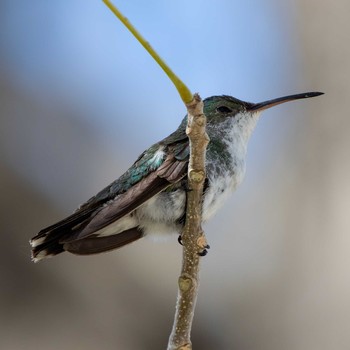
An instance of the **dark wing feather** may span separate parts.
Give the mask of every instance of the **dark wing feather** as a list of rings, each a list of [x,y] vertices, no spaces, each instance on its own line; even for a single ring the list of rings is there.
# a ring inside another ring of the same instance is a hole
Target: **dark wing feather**
[[[31,241],[32,247],[32,257],[39,259],[48,255],[55,255],[65,250],[70,241],[70,249],[78,251],[77,244],[73,249],[72,241],[85,239],[93,233],[134,210],[156,194],[182,179],[186,174],[188,165],[189,147],[188,139],[185,130],[187,122],[185,117],[179,128],[172,134],[159,143],[154,145],[140,156],[130,169],[119,178],[85,203],[74,213],[68,217],[40,231]],[[132,240],[138,236],[134,233],[126,233],[124,238],[107,241],[103,240],[96,241],[96,251],[109,249],[109,247],[122,245],[123,239],[127,242]],[[168,156],[159,163],[152,163],[153,155],[160,146],[164,146],[164,152]],[[90,240],[85,242],[87,250],[92,249],[87,247],[93,244]],[[64,242],[68,244],[63,246]]]
[[[32,240],[38,240],[45,237],[50,233],[50,239],[55,239],[55,233],[62,235],[62,230],[69,229],[77,225],[82,224],[85,220],[90,218],[92,214],[97,208],[91,207],[92,208],[87,208],[81,211],[76,212],[64,219],[56,223],[41,230]]]
[[[151,173],[145,178],[136,184],[124,193],[117,196],[113,202],[99,210],[85,227],[77,234],[60,241],[65,243],[85,238],[97,231],[107,226],[131,212],[158,193],[162,191],[171,185],[181,180],[186,174],[188,165],[186,161],[179,161],[175,159],[174,155],[170,155],[156,171]]]

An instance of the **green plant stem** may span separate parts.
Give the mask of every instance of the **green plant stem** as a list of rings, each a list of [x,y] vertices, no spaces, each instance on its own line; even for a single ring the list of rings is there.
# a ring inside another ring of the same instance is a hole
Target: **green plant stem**
[[[134,36],[160,66],[174,84],[176,88],[179,93],[182,100],[186,104],[192,101],[193,97],[192,93],[188,88],[181,80],[171,69],[153,48],[150,44],[137,30],[131,23],[119,10],[113,3],[108,0],[102,0],[106,5],[125,26]]]

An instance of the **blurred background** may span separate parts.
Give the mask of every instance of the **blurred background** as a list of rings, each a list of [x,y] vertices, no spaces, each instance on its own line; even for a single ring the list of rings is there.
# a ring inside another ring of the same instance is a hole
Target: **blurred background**
[[[315,0],[213,1],[119,1],[115,2],[190,88],[205,97],[216,94],[226,94],[254,102],[305,91],[325,91],[325,96],[279,106],[264,113],[249,145],[246,179],[224,208],[205,228],[212,250],[202,261],[201,284],[193,331],[195,349],[301,350],[350,349],[350,299],[350,212],[349,119],[347,103],[350,94],[349,1],[321,2]],[[0,5],[0,222],[2,249],[0,260],[0,348],[8,350],[52,349],[59,350],[165,349],[173,319],[182,250],[175,238],[157,244],[145,239],[118,251],[90,257],[77,257],[66,253],[38,264],[31,263],[28,240],[40,230],[69,214],[80,204],[123,173],[146,147],[173,132],[186,112],[175,89],[152,59],[100,1],[1,0]]]

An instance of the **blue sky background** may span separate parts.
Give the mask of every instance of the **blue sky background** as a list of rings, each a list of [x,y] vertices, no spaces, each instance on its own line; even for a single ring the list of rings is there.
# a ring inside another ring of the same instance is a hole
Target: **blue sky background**
[[[45,105],[49,109],[59,105],[75,112],[82,123],[93,129],[96,137],[106,149],[106,157],[113,157],[113,152],[120,152],[127,159],[122,164],[121,171],[125,169],[145,147],[164,137],[176,128],[185,113],[185,109],[175,89],[158,66],[101,1],[42,1],[2,1],[0,29],[0,71],[10,79],[16,88]],[[137,1],[115,2],[193,92],[199,92],[203,98],[215,94],[229,94],[244,100],[258,101],[309,89],[303,84],[298,43],[293,30],[296,20],[291,2],[259,1],[234,2],[230,1],[182,1],[170,2],[154,1]],[[250,144],[252,161],[259,169],[261,160],[268,162],[269,147],[282,146],[295,122],[295,118],[282,117],[288,115],[289,105],[270,111]],[[45,184],[45,176],[34,160],[24,170],[22,158],[28,159],[28,147],[19,147],[7,160],[37,186],[44,186],[49,195],[59,199],[61,192],[53,185]],[[30,148],[43,149],[49,147],[34,137]],[[38,135],[50,135],[45,125],[37,125]],[[298,111],[298,106],[294,105],[293,110]],[[48,112],[47,119],[53,118]],[[265,134],[273,134],[272,138]],[[258,145],[264,143],[264,148]]]
[[[174,87],[159,67],[100,0],[19,1],[1,0],[0,6],[0,187],[2,196],[0,228],[6,247],[0,256],[0,272],[4,281],[1,291],[0,347],[6,349],[132,349],[165,348],[154,344],[165,344],[172,321],[181,251],[175,236],[166,243],[156,245],[146,239],[113,253],[83,258],[65,254],[36,265],[30,263],[28,239],[42,228],[68,215],[80,204],[123,173],[145,148],[166,136],[178,126],[186,111]],[[225,94],[254,102],[299,92],[325,89],[328,94],[321,98],[279,106],[264,113],[248,146],[247,171],[245,181],[220,212],[205,228],[212,250],[203,262],[201,289],[194,331],[195,342],[202,349],[307,349],[336,348],[322,339],[341,339],[337,323],[322,320],[340,320],[333,303],[342,311],[348,300],[348,289],[343,287],[346,265],[338,257],[339,247],[343,248],[344,261],[348,260],[347,241],[338,239],[335,222],[330,219],[340,212],[331,199],[339,188],[339,198],[350,198],[342,193],[349,179],[342,167],[336,167],[334,154],[339,154],[343,165],[346,149],[334,129],[347,133],[342,116],[347,117],[346,108],[339,112],[339,96],[347,96],[347,47],[344,42],[347,31],[342,28],[334,34],[340,15],[349,13],[327,3],[267,0],[243,1],[205,1],[117,0],[116,4],[190,88],[204,97]],[[344,318],[342,333],[348,336],[348,314]],[[344,174],[344,182],[334,178],[334,174]],[[348,224],[344,225],[344,237],[348,235]],[[332,295],[324,285],[335,288]],[[333,245],[335,255],[327,255]],[[336,331],[329,334],[330,323]]]

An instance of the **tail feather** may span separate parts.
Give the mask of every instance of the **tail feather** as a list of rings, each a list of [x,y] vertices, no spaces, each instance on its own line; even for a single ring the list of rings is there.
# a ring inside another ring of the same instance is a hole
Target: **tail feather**
[[[63,246],[56,241],[56,242],[50,241],[52,242],[42,244],[32,249],[32,261],[36,263],[37,262],[45,258],[48,258],[56,255],[64,251]]]
[[[143,232],[136,227],[131,229],[126,230],[117,234],[103,237],[89,237],[74,241],[70,241],[66,243],[62,242],[63,244],[63,249],[71,253],[79,255],[88,255],[100,253],[116,249],[133,242],[139,239],[143,236]]]
[[[40,231],[30,242],[32,249],[31,257],[34,262],[57,255],[65,251],[80,255],[87,255],[99,253],[115,249],[137,240],[143,236],[143,232],[136,227],[123,231],[114,235],[99,237],[92,235],[79,239],[79,234],[90,221],[91,217],[91,213],[85,213],[79,216],[75,214],[59,222]]]
[[[83,229],[90,220],[91,216],[91,211],[87,210],[83,212],[77,212],[51,226],[47,227],[42,230],[34,237],[30,240],[30,244],[32,248],[31,256],[33,261],[36,262],[44,258],[50,257],[58,254],[64,251],[63,245],[59,242],[64,238],[70,236],[75,233],[77,228],[79,229],[76,231]]]

